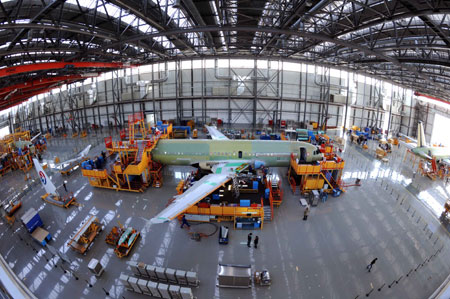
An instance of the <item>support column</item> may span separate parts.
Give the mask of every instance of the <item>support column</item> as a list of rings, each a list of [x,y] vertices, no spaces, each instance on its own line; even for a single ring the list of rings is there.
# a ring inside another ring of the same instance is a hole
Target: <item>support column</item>
[[[256,123],[257,105],[257,93],[258,95],[257,88],[257,76],[258,78],[257,69],[257,61],[255,58],[254,60],[253,75],[254,77],[252,81],[253,81],[252,94],[253,92],[253,109],[252,116],[253,128],[256,128]]]

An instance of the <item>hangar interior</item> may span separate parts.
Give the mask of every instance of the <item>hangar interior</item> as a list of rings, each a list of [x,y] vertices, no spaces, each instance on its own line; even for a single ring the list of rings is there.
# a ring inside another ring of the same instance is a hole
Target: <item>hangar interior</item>
[[[447,1],[361,0],[202,1],[186,0],[41,0],[0,0],[0,227],[0,293],[6,298],[364,298],[450,298],[450,140],[449,51],[450,5]]]

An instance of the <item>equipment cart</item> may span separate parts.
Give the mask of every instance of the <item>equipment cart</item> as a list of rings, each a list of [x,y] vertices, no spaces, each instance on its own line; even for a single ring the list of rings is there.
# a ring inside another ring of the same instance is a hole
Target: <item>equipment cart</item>
[[[95,238],[101,231],[102,227],[97,217],[90,215],[87,220],[83,222],[77,232],[72,236],[68,243],[69,246],[74,250],[82,254],[85,254],[92,244]]]
[[[40,245],[44,246],[48,245],[47,244],[51,239],[51,234],[47,231],[44,229],[40,227],[37,227],[33,232],[31,235],[33,239],[37,241]]]

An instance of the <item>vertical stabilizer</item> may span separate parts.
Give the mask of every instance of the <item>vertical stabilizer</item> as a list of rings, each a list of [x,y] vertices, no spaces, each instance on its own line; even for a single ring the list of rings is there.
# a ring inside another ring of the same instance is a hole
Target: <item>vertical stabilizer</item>
[[[83,151],[81,151],[79,155],[82,157],[80,158],[82,158],[86,157],[90,150],[91,146],[92,145],[88,145]]]
[[[47,175],[44,171],[38,160],[34,158],[33,161],[36,171],[43,186],[47,193],[55,195],[58,195],[57,191],[56,193],[56,188]]]
[[[420,120],[418,124],[417,137],[417,147],[422,147],[426,146],[425,134],[424,133],[423,123]]]

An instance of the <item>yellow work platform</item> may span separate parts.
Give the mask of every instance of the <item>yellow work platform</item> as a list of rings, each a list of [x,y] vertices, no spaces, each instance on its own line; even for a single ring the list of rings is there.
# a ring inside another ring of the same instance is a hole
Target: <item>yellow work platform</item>
[[[162,182],[161,167],[155,167],[151,157],[152,150],[156,147],[159,137],[155,137],[150,140],[145,140],[137,142],[133,140],[115,142],[109,141],[107,144],[105,140],[106,148],[110,154],[117,153],[121,161],[117,161],[107,169],[95,170],[90,170],[82,169],[83,176],[87,177],[91,185],[95,187],[106,188],[121,191],[143,192],[149,186],[161,186]]]

